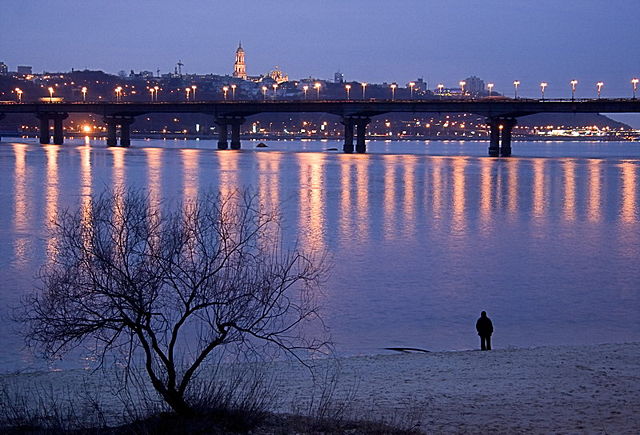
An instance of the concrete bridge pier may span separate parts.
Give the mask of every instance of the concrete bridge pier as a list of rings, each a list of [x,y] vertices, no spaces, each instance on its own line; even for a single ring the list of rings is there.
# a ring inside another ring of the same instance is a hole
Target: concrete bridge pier
[[[130,130],[130,125],[136,120],[132,117],[124,117],[120,119],[120,147],[129,147],[131,143]]]
[[[511,151],[512,131],[517,122],[515,118],[505,118],[502,122],[501,146],[500,147],[500,156],[507,157],[511,156]]]
[[[228,135],[228,130],[226,121],[216,120],[216,123],[218,127],[218,144],[217,142],[218,149],[223,150],[228,149],[228,143],[227,139]]]
[[[107,147],[113,147],[117,146],[117,120],[113,117],[105,117],[104,121],[107,126]]]
[[[40,121],[39,134],[39,144],[49,144],[51,137],[49,129],[49,116],[42,114],[37,116]]]
[[[5,115],[2,113],[0,113],[0,122],[3,118],[4,120]],[[1,142],[2,138],[0,135],[0,140]]]
[[[120,128],[120,147],[129,147],[131,142],[130,131],[130,126],[136,119],[132,116],[106,116],[103,121],[107,124],[107,147],[113,147],[118,146],[118,125]]]
[[[344,138],[343,153],[353,153],[354,149],[354,145],[353,141],[354,137],[354,119],[346,117],[340,122],[345,126],[344,133]]]
[[[499,156],[500,146],[500,123],[498,119],[493,118],[489,118],[487,123],[488,123],[490,131],[490,142],[488,150],[489,156],[495,157]]]
[[[240,132],[242,124],[246,121],[244,120],[246,119],[237,117],[232,120],[231,125],[231,141],[230,145],[231,149],[237,150],[241,149]]]
[[[366,153],[366,144],[365,140],[366,134],[366,127],[371,120],[368,118],[361,118],[356,121],[357,129],[356,152],[359,153]]]
[[[57,145],[62,145],[64,141],[63,122],[68,116],[67,114],[56,114],[52,116],[54,129],[53,138],[53,143]]]

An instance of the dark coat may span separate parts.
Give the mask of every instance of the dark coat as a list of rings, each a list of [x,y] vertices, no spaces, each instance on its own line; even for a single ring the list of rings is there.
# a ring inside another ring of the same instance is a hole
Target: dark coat
[[[488,317],[484,316],[482,316],[477,320],[476,327],[479,336],[491,336],[493,332],[493,326],[491,321]]]

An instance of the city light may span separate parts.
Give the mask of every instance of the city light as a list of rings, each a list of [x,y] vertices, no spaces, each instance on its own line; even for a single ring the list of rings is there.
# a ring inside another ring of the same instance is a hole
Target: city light
[[[631,81],[632,85],[633,93],[632,99],[636,99],[636,93],[639,80],[638,78],[633,78]]]
[[[543,101],[545,98],[545,90],[548,85],[548,83],[546,82],[541,82],[540,85],[541,89],[542,99]]]
[[[308,85],[305,85],[303,86],[304,96],[305,101],[307,98],[307,94],[309,87]]]
[[[346,85],[345,86],[346,93],[347,97],[347,100],[350,100],[350,94],[351,86],[352,85],[348,84]]]
[[[232,84],[231,86],[232,92],[232,100],[235,100],[235,96],[236,90],[237,85],[236,84]]]
[[[89,125],[85,125],[87,124],[83,125],[82,130],[85,133],[91,133],[92,131],[92,127]]]
[[[154,100],[154,88],[150,88],[149,91],[150,91],[151,99],[152,103]]]
[[[21,103],[22,101],[22,97],[23,91],[19,88],[15,88],[16,96],[17,94],[18,103]]]
[[[487,86],[489,90],[489,96],[493,95],[492,94],[492,91],[494,87],[494,83],[488,83]]]
[[[185,90],[186,96],[186,100],[189,101],[189,98],[191,89],[190,87],[186,87]]]
[[[50,102],[54,101],[53,100],[54,88],[52,87],[48,87],[48,91],[50,95]]]
[[[461,88],[461,92],[463,96],[465,95],[465,91],[466,81],[460,81],[459,84]]]
[[[158,99],[158,96],[159,86],[154,86],[153,89],[155,92],[155,100],[157,103]],[[195,91],[194,93],[194,99],[195,97]]]
[[[391,90],[392,94],[392,100],[395,100],[395,91],[397,87],[398,86],[394,83],[390,85]]]
[[[572,91],[572,95],[571,99],[572,101],[575,100],[575,95],[576,87],[578,83],[578,81],[574,79],[570,81]]]
[[[514,87],[514,98],[517,99],[518,97],[518,88],[521,83],[519,80],[515,80],[513,83]]]
[[[266,95],[268,88],[266,86],[262,86],[263,100],[263,101],[266,100]]]
[[[192,85],[191,87],[192,91],[192,97],[195,102],[196,99],[196,91],[197,87],[196,85]],[[157,91],[156,93],[156,100],[157,98]]]
[[[362,90],[362,98],[364,101],[366,93],[366,88],[367,84],[366,82],[362,82],[361,84]]]
[[[601,96],[601,91],[604,84],[601,80],[600,82],[596,83],[597,90],[597,94],[599,100]]]
[[[275,99],[277,95],[277,91],[278,85],[279,84],[275,83],[272,85],[273,89],[273,98]]]
[[[87,87],[83,87],[82,86],[81,91],[83,95],[83,102],[86,102],[86,98],[87,92],[88,91]]]
[[[222,91],[223,89],[224,97],[225,102],[227,99],[227,95],[229,88],[228,86],[223,86]]]
[[[314,85],[315,90],[316,88],[317,94],[317,99],[321,98],[320,97],[320,92],[321,84],[318,82],[317,81]]]
[[[116,101],[121,101],[122,95],[122,88],[123,87],[119,86],[115,88]]]
[[[413,99],[413,90],[415,86],[415,82],[411,82],[409,83],[410,91],[410,98]]]

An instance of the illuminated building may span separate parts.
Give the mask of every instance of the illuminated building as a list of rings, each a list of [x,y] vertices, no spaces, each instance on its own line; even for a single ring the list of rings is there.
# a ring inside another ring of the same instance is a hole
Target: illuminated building
[[[465,89],[469,94],[473,95],[477,95],[484,94],[485,90],[485,82],[481,79],[475,76],[471,76],[463,80],[466,82]]]
[[[275,69],[270,72],[268,76],[272,79],[278,84],[289,81],[288,75],[281,71],[277,65]]]
[[[343,83],[344,81],[344,75],[340,72],[339,71],[334,74],[334,83]]]
[[[245,62],[245,54],[241,44],[239,42],[239,46],[236,51],[235,58],[233,77],[245,80],[247,79],[246,67]]]
[[[0,63],[0,75],[4,75],[8,74],[8,67],[5,63],[1,62]]]

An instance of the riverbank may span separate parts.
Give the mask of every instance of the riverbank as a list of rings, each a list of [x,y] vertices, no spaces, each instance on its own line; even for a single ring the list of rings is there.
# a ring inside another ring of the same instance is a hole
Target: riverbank
[[[640,343],[584,346],[560,346],[525,349],[501,349],[488,352],[472,351],[374,355],[315,362],[316,382],[326,373],[337,373],[330,383],[332,401],[350,409],[349,415],[372,419],[383,417],[388,421],[399,421],[406,427],[416,427],[428,433],[637,433],[640,426]],[[278,392],[279,399],[273,403],[271,411],[288,413],[305,409],[321,392],[305,367],[281,363],[271,363],[262,367],[270,380],[270,390]],[[86,389],[88,385],[98,386],[98,373],[91,375],[78,371],[5,375],[0,380],[24,391],[32,390],[34,385],[51,385],[55,391],[61,388]],[[321,390],[326,392],[328,387],[324,385]],[[339,370],[332,371],[336,364]]]

